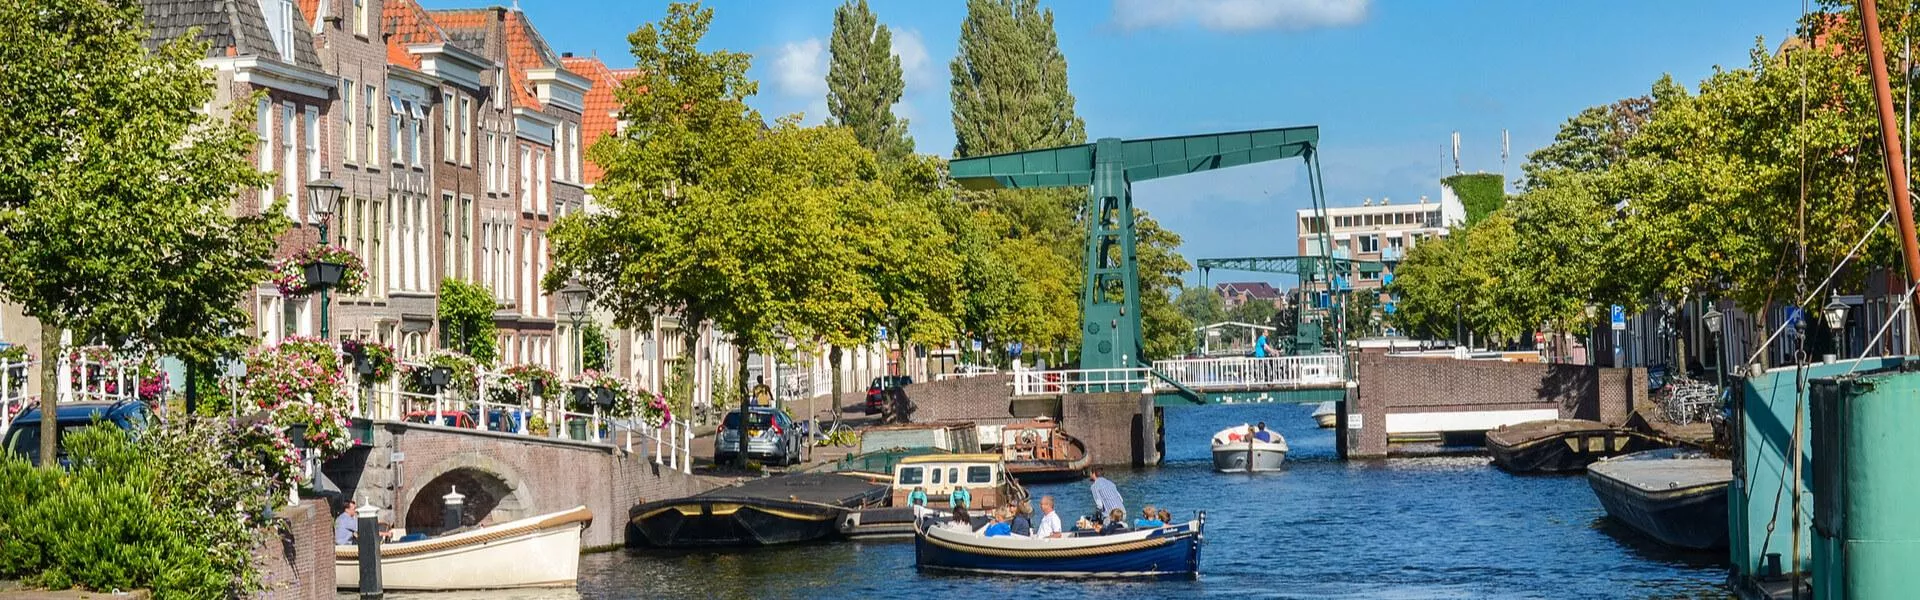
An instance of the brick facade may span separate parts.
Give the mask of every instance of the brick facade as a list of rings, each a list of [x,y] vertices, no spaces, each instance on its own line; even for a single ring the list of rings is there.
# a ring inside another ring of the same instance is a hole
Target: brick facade
[[[1561,418],[1587,419],[1622,426],[1635,411],[1648,405],[1645,369],[1620,369],[1579,365],[1457,360],[1362,353],[1357,356],[1358,393],[1350,413],[1360,415],[1362,428],[1341,430],[1348,435],[1348,451],[1355,456],[1382,456],[1389,451],[1384,417],[1390,413],[1489,410],[1555,409]]]
[[[264,600],[329,600],[335,597],[334,564],[334,548],[332,536],[332,518],[327,500],[309,499],[295,505],[284,507],[275,514],[273,524],[256,531],[257,540],[254,552],[256,563],[261,569],[266,589],[254,597]]]

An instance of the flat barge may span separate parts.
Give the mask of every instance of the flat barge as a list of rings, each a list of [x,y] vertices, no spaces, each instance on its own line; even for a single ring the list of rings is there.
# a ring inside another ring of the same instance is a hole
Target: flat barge
[[[647,503],[633,508],[631,524],[649,546],[668,548],[739,547],[765,546],[803,542],[838,536],[849,512],[887,503],[890,477],[850,473],[808,473],[757,479],[716,489],[691,497]]]

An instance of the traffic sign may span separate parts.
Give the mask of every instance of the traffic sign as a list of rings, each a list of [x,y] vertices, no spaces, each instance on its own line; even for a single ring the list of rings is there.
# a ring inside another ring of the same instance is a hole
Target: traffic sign
[[[1626,329],[1626,314],[1623,307],[1619,305],[1612,305],[1610,313],[1611,329],[1617,331],[1622,331]]]

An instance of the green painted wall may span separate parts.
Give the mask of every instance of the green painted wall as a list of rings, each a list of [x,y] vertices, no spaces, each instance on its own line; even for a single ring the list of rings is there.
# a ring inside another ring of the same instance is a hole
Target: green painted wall
[[[1813,383],[1813,440],[1823,459],[1814,467],[1816,484],[1815,533],[1820,538],[1814,549],[1816,598],[1909,598],[1920,589],[1920,572],[1913,567],[1920,562],[1920,510],[1914,509],[1920,498],[1920,475],[1914,467],[1914,457],[1920,457],[1920,373],[1885,372]]]

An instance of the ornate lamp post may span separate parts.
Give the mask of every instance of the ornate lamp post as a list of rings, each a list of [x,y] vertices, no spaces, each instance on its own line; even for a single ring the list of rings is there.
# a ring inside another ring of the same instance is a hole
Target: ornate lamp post
[[[1717,354],[1715,362],[1716,382],[1718,387],[1724,387],[1725,359],[1724,353],[1720,349],[1720,335],[1723,329],[1724,315],[1718,310],[1716,300],[1702,316],[1703,323],[1714,341],[1713,348]]]
[[[311,211],[320,218],[318,226],[319,244],[323,247],[329,245],[328,225],[343,187],[330,179],[330,173],[323,172],[321,178],[306,183],[306,190]],[[333,263],[317,263],[303,266],[309,284],[318,286],[320,293],[320,338],[330,338],[329,323],[330,303],[329,290],[340,282],[345,266]]]
[[[567,283],[559,292],[564,307],[573,329],[572,333],[574,338],[573,373],[575,376],[582,374],[584,361],[581,330],[582,324],[588,314],[591,302],[591,291],[576,279],[570,278]]]
[[[1837,291],[1832,294],[1829,302],[1823,308],[1823,317],[1834,339],[1836,357],[1844,360],[1846,353],[1844,328],[1849,307],[1839,299]]]

